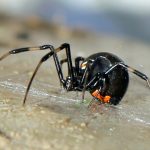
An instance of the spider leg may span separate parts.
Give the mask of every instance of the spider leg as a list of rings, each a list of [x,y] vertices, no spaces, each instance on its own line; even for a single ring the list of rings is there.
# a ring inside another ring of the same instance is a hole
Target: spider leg
[[[87,63],[83,76],[81,80],[81,84],[83,84],[82,97],[82,103],[84,99],[85,92],[89,84],[88,79],[90,71],[90,67],[88,66],[90,66],[92,62],[90,59]],[[82,57],[81,58],[82,60]],[[83,57],[83,59],[84,59],[84,58]]]
[[[61,83],[62,83],[63,87],[67,89],[66,86],[67,88],[66,82],[67,84],[67,80],[68,79],[64,80],[62,71],[60,62],[58,58],[57,53],[58,52],[64,49],[66,50],[66,57],[67,55],[66,61],[68,65],[68,77],[70,80],[71,81],[70,86],[71,87],[74,89],[74,87],[73,83],[77,82],[76,81],[74,77],[75,74],[74,69],[72,63],[70,47],[70,45],[66,43],[63,44],[59,47],[55,49],[54,48],[52,45],[46,45],[35,47],[28,47],[16,49],[10,51],[4,54],[0,57],[0,61],[4,59],[10,55],[15,54],[21,53],[23,52],[32,51],[43,50],[50,49],[50,52],[43,57],[40,61],[35,70],[32,76],[28,85],[24,99],[23,104],[25,104],[28,93],[33,80],[38,70],[43,62],[47,60],[47,59],[53,55],[53,57],[56,67],[57,72]]]
[[[99,77],[99,73],[94,76],[89,82],[88,79],[90,71],[90,68],[94,65],[94,63],[98,62],[96,60],[93,64],[91,60],[88,60],[84,74],[81,81],[81,84],[83,84],[82,97],[82,102],[84,99],[84,97],[86,89],[93,83],[93,81]],[[92,63],[92,66],[91,65]]]
[[[142,79],[146,81],[148,86],[149,86],[150,89],[150,81],[148,77],[148,76],[141,72],[127,65],[124,66],[131,72],[138,76]]]
[[[93,98],[89,104],[88,107],[89,109],[90,107],[97,98],[96,97],[98,96],[94,97]],[[99,93],[97,93],[97,96],[100,92],[101,90],[101,86],[99,90],[98,89]],[[99,101],[97,101],[100,103],[103,103]]]
[[[94,96],[88,105],[88,109],[89,108],[91,107],[93,103],[96,99]]]
[[[75,60],[75,68],[77,76],[79,76],[81,70],[80,69],[80,62],[85,60],[85,58],[78,56],[80,57],[76,57]]]
[[[67,58],[60,60],[60,63],[62,69],[62,65],[67,62]]]
[[[4,54],[0,57],[0,61],[4,59],[9,56],[9,55],[14,54],[30,51],[44,50],[49,49],[52,51],[54,51],[53,57],[55,62],[56,68],[60,81],[63,85],[65,88],[65,80],[64,80],[62,71],[59,60],[58,61],[58,57],[56,53],[64,49],[66,49],[67,60],[68,64],[68,72],[69,76],[73,79],[72,80],[74,79],[74,75],[73,71],[72,62],[71,58],[70,45],[66,43],[63,44],[59,47],[55,49],[54,49],[52,45],[46,45],[35,47],[28,47],[15,49],[8,52]]]
[[[25,52],[29,51],[33,51],[42,50],[50,49],[54,46],[50,45],[42,45],[44,46],[34,47],[28,47],[15,49],[8,52],[4,54],[0,57],[0,61],[4,59],[8,56],[14,54]]]
[[[59,63],[57,55],[53,56],[56,57],[54,59],[56,62],[58,69],[60,65],[60,68],[62,70],[62,65],[67,62],[67,58],[60,60],[60,64]],[[61,83],[65,81],[61,81],[60,81],[60,86],[63,87],[62,85],[64,85]],[[62,78],[63,79],[63,75],[61,75],[62,77],[58,79],[62,80],[60,79]],[[62,72],[63,71],[61,71],[61,72]]]
[[[71,53],[70,49],[70,45],[66,43],[64,43],[58,48],[60,52],[61,50],[65,49],[67,58],[64,60],[63,61],[67,62],[68,66],[68,75],[71,79],[71,81],[74,81],[74,72],[72,62]],[[60,82],[64,82],[63,83],[64,88],[66,88],[65,81],[61,80],[63,79],[62,69],[61,68],[61,63],[58,58],[57,52],[55,52],[53,56],[55,63],[58,74],[60,81]]]
[[[80,61],[83,61],[85,59],[82,57],[78,57],[76,58],[75,59],[75,65],[76,73],[79,73]],[[65,58],[61,60],[60,59],[60,63],[61,69],[63,64],[68,62],[68,60],[69,59]]]
[[[74,75],[72,61],[71,55],[70,46],[68,43],[64,43],[60,46],[60,50],[66,49],[64,50],[66,50],[66,54],[67,58],[66,58],[65,62],[67,62],[68,66],[68,76],[70,76],[73,81],[74,79]],[[59,65],[59,67],[61,67],[60,63],[58,63],[59,62],[58,59],[56,60],[57,62]]]
[[[44,62],[51,57],[54,53],[53,51],[52,51],[48,53],[43,57],[42,58],[38,64],[35,70],[34,71],[32,76],[27,87],[26,91],[23,102],[23,105],[25,105],[26,99],[31,86],[33,80],[38,70],[43,62]]]
[[[87,85],[87,81],[89,73],[88,71],[88,67],[85,71],[84,75],[85,77],[84,76],[85,79],[84,80],[82,94],[82,104],[84,99],[84,98]]]
[[[147,82],[147,84],[149,87],[150,89],[150,78],[149,80],[148,76],[141,72],[129,66],[122,63],[119,63],[113,66],[104,73],[107,74],[112,71],[115,67],[120,66],[124,67],[125,68],[129,71],[133,73],[139,77]]]
[[[76,75],[77,77],[79,75],[80,71],[80,61],[84,61],[84,58],[82,57],[76,57],[75,60],[75,67],[72,67],[75,69]],[[62,65],[67,62],[68,62],[68,59],[66,58],[61,60],[60,61],[60,65],[62,69]]]
[[[63,78],[62,70],[61,70],[58,59],[56,53],[62,50],[64,48],[61,46],[55,49],[54,48],[52,45],[42,45],[44,46],[34,47],[30,47],[15,49],[10,51],[6,53],[0,57],[0,61],[4,59],[8,56],[12,54],[17,54],[23,52],[32,51],[43,50],[50,49],[51,51],[42,58],[36,68],[32,76],[28,85],[24,99],[23,104],[25,104],[27,95],[28,95],[29,90],[32,83],[33,79],[35,76],[38,70],[42,63],[48,59],[49,57],[53,55],[53,56],[55,63],[58,75],[61,83],[65,86],[65,80]]]

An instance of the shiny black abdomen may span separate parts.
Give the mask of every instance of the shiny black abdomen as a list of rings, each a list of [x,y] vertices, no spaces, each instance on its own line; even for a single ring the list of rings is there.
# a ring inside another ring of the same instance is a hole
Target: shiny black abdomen
[[[113,98],[111,98],[111,103],[115,105],[119,103],[120,99],[121,100],[125,93],[127,89],[129,81],[129,77],[127,69],[122,66],[119,65],[116,67],[111,71],[110,71],[106,77],[107,83],[106,81],[107,86],[108,87],[104,89],[103,92],[104,95],[109,95]],[[91,65],[89,78],[88,80],[90,81],[94,75],[98,74],[96,73],[106,74],[104,73],[114,65],[120,63],[124,63],[120,58],[110,53],[102,52],[101,53],[97,53],[92,55],[88,57],[85,61],[91,60],[93,65]]]

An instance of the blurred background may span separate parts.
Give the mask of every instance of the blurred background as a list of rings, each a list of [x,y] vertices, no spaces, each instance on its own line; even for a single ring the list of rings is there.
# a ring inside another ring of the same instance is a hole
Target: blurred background
[[[0,0],[0,12],[1,14],[0,23],[2,23],[2,19],[4,20],[5,17],[15,17],[21,20],[29,19],[32,26],[36,24],[40,20],[44,22],[52,23],[53,30],[57,28],[62,26],[66,33],[65,27],[83,32],[91,31],[97,33],[102,33],[107,34],[113,36],[120,36],[132,38],[140,40],[146,42],[150,42],[150,2],[145,0],[113,0],[112,1],[106,0],[75,0],[77,1],[69,0],[31,0],[33,1],[27,0]]]

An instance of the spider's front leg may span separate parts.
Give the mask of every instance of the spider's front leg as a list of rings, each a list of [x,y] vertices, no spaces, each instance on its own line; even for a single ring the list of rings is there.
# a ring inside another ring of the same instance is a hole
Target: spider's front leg
[[[75,76],[74,68],[72,64],[72,60],[71,56],[70,45],[66,43],[62,44],[59,48],[61,50],[63,50],[63,48],[66,52],[66,58],[60,61],[59,60],[57,54],[58,53],[54,53],[54,55],[53,55],[56,67],[57,72],[59,77],[60,82],[67,91],[69,91],[74,90],[76,81]],[[67,62],[68,70],[68,75],[64,81],[64,79],[62,71],[62,64],[64,63]]]
[[[42,45],[44,46],[32,47],[26,47],[22,48],[14,49],[4,54],[0,57],[0,61],[4,59],[10,55],[15,54],[21,53],[24,52],[32,51],[45,50],[49,49],[52,50],[53,48],[53,46],[51,45]]]
[[[60,81],[64,88],[68,90],[74,90],[75,86],[74,82],[75,83],[76,82],[74,74],[75,74],[74,71],[72,64],[71,54],[70,49],[70,45],[66,43],[64,43],[59,47],[55,49],[52,45],[46,45],[35,47],[28,47],[15,49],[10,51],[6,53],[0,57],[0,61],[4,59],[10,55],[30,51],[44,50],[48,49],[51,51],[44,56],[42,58],[38,64],[35,70],[34,71],[32,76],[27,87],[27,88],[24,99],[23,104],[25,104],[27,97],[29,91],[33,80],[36,74],[42,63],[49,59],[52,55],[53,57],[55,62],[56,68],[58,75]],[[58,59],[57,53],[61,51],[61,50],[65,49],[66,51],[67,60],[68,68],[68,75],[66,79],[64,79],[60,63]]]
[[[64,80],[61,68],[58,60],[57,55],[56,53],[60,51],[65,48],[66,48],[66,52],[68,57],[67,56],[68,60],[69,63],[68,63],[70,75],[72,76],[72,64],[71,60],[70,49],[69,44],[62,44],[61,46],[55,49],[54,48],[52,45],[46,45],[35,47],[28,47],[15,49],[8,52],[4,54],[0,57],[0,61],[1,61],[10,55],[15,54],[21,53],[24,52],[31,51],[44,50],[48,49],[51,51],[48,53],[43,57],[42,58],[35,69],[33,74],[27,87],[26,93],[24,99],[23,104],[25,104],[27,96],[31,86],[33,80],[38,70],[43,62],[44,62],[52,56],[54,57],[54,62],[55,60],[56,67],[60,81],[64,86],[65,88],[66,86],[66,80]]]

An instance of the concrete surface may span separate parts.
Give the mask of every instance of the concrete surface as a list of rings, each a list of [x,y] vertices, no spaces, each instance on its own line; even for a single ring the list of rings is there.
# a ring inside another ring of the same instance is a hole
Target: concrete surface
[[[23,108],[22,103],[25,90],[32,73],[39,60],[46,52],[30,52],[20,54],[14,56],[10,56],[6,59],[0,62],[0,145],[0,149],[16,149],[26,149],[39,150],[43,149],[64,150],[85,150],[97,150],[101,149],[106,150],[135,150],[149,150],[150,144],[150,90],[145,82],[134,75],[130,73],[130,82],[128,90],[125,96],[119,105],[115,107],[112,106],[98,105],[93,104],[91,109],[87,108],[88,103],[92,97],[86,92],[86,100],[83,105],[80,103],[81,99],[80,93],[72,92],[68,93],[60,89],[58,79],[53,61],[52,59],[43,64],[34,81],[27,100],[27,105]],[[18,32],[18,28],[14,25],[17,29],[12,31],[12,26],[8,25],[1,26],[1,32],[0,39],[1,43],[0,52],[0,56],[10,49],[20,47],[33,46],[45,44],[52,44],[56,47],[62,43],[67,42],[71,44],[72,56],[74,58],[79,55],[86,57],[94,53],[104,51],[112,52],[119,56],[129,65],[136,68],[150,76],[150,62],[149,58],[150,54],[150,46],[134,40],[132,39],[124,39],[120,37],[112,37],[105,35],[96,35],[90,34],[83,37],[75,37],[71,36],[66,33],[61,36],[62,30],[57,37],[51,36],[50,32],[45,31],[40,29],[35,31],[29,30],[29,39],[23,40],[18,39],[14,36],[14,32]],[[63,52],[60,55],[61,58],[65,57]],[[25,29],[20,26],[19,30]]]

